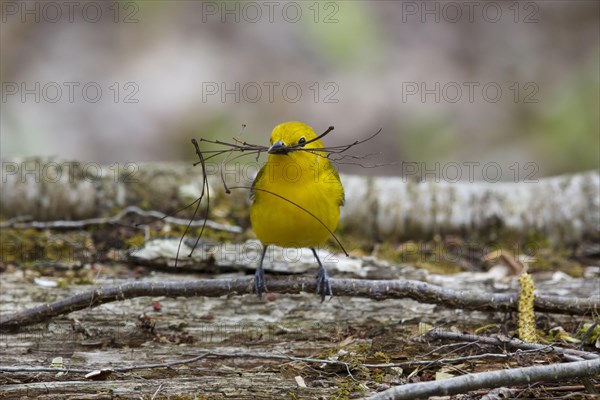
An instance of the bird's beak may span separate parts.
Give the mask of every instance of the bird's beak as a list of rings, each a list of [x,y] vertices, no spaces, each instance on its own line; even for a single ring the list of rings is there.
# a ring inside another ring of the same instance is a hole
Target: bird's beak
[[[268,149],[268,154],[288,154],[289,150],[287,146],[283,143],[284,142],[280,140],[276,142]]]

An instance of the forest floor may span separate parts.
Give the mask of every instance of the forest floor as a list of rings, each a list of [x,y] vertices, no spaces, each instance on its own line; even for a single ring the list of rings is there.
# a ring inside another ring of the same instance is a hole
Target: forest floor
[[[216,298],[192,297],[164,298],[141,297],[108,303],[0,334],[0,366],[24,368],[19,371],[0,371],[0,398],[77,399],[338,399],[359,398],[403,383],[428,381],[475,372],[561,362],[561,356],[545,351],[520,353],[506,347],[472,342],[431,340],[425,332],[432,327],[439,330],[505,338],[516,337],[517,313],[468,311],[403,299],[377,300],[337,296],[322,303],[315,293],[288,294],[267,293],[262,300],[253,295],[233,294]],[[62,231],[2,229],[3,250],[0,274],[0,313],[4,315],[91,289],[133,281],[186,281],[200,279],[251,277],[255,262],[232,262],[229,254],[212,254],[204,262],[186,261],[177,268],[131,256],[131,247],[144,244],[128,227],[111,226],[98,229]],[[369,246],[351,243],[351,258],[336,254],[325,262],[332,278],[411,279],[469,292],[518,293],[517,270],[527,264],[536,284],[536,293],[569,297],[588,298],[600,294],[600,252],[592,244],[567,251],[539,245],[534,255],[516,255],[514,250],[497,253],[508,246],[444,258],[436,245],[447,249],[464,248],[465,243],[454,237],[438,238],[430,243],[412,242]],[[600,339],[595,330],[585,338],[586,328],[600,319],[591,312],[584,316],[536,313],[539,343],[550,343],[600,354]],[[509,393],[518,398],[592,398],[600,392],[600,378],[518,386]],[[304,251],[288,263],[277,259],[266,263],[267,282],[289,275],[316,275],[316,265]],[[489,389],[451,397],[463,399],[481,398]],[[96,379],[86,378],[87,372],[113,369],[97,374]],[[450,357],[481,356],[452,363]],[[148,367],[119,372],[114,369],[144,365]],[[234,257],[241,250],[234,246]]]

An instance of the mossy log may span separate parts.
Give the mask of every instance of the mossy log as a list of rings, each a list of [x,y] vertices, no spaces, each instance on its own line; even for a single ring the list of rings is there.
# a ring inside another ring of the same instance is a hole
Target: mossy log
[[[553,243],[572,244],[585,240],[600,241],[600,173],[592,172],[546,178],[535,182],[504,183],[474,182],[416,182],[400,177],[376,177],[341,175],[347,197],[342,212],[341,225],[345,232],[370,240],[427,238],[437,234],[477,234],[480,238],[493,239],[509,231],[525,236],[534,232],[545,236]],[[79,219],[109,216],[130,205],[168,213],[176,211],[195,200],[202,191],[202,170],[187,163],[135,163],[104,165],[93,163],[28,159],[3,161],[0,188],[1,216],[5,219],[27,216],[35,220]],[[211,206],[223,216],[237,218],[236,224],[247,226],[248,190],[259,165],[232,165],[223,171],[228,186],[245,187],[226,194],[222,184],[219,164],[208,164],[207,169],[211,194]]]

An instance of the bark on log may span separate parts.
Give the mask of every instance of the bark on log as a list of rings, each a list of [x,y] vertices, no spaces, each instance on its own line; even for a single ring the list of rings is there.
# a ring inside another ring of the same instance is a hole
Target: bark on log
[[[399,177],[372,177],[343,175],[342,179],[346,193],[346,204],[342,211],[342,224],[345,229],[372,240],[429,237],[433,234],[478,232],[480,237],[494,237],[504,229],[526,234],[532,230],[540,232],[554,242],[568,244],[587,240],[600,241],[600,175],[596,170],[591,172],[541,179],[537,182],[501,183],[475,182],[432,182],[418,183]],[[201,194],[201,169],[188,163],[99,165],[92,163],[84,163],[28,159],[3,161],[0,188],[0,202],[3,218],[27,216],[41,220],[76,219],[113,215],[125,207],[133,205],[169,213],[195,200]],[[244,210],[249,203],[247,190],[233,190],[230,196],[225,194],[218,171],[219,164],[209,165],[209,180],[212,203]],[[237,165],[227,172],[226,177],[231,186],[250,186],[255,169]]]

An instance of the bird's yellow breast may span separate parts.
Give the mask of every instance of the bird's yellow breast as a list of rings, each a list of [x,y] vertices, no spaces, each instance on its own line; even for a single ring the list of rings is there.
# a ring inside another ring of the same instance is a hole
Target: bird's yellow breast
[[[317,153],[306,151],[295,151],[288,154],[270,154],[267,162],[262,168],[253,184],[253,202],[250,212],[251,223],[258,238],[265,245],[273,244],[284,247],[315,247],[323,244],[335,229],[338,223],[340,214],[339,207],[343,204],[344,196],[343,189],[337,172],[325,157]]]

